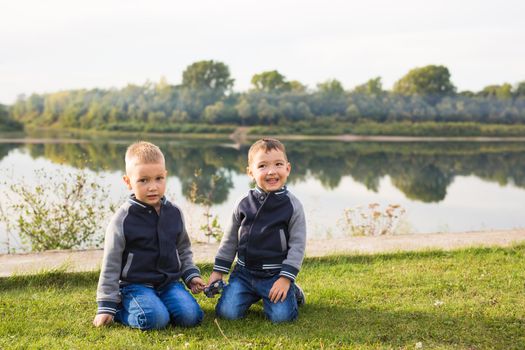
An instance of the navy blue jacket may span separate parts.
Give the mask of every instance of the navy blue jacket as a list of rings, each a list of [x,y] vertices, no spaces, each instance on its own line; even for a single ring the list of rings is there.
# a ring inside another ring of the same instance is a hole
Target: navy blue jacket
[[[185,228],[182,212],[179,208],[163,198],[161,204],[160,214],[151,206],[142,202],[131,196],[128,201],[121,206],[114,215],[106,231],[104,247],[104,255],[97,292],[98,313],[114,314],[120,301],[119,289],[120,285],[133,283],[146,284],[156,288],[161,288],[171,282],[182,278],[187,285],[195,277],[200,276],[200,271],[193,263],[190,240]]]
[[[261,270],[280,275],[294,281],[300,269],[304,256],[306,241],[306,223],[303,209],[299,200],[285,188],[279,191],[267,193],[258,188],[250,190],[247,196],[243,197],[236,207],[232,216],[232,223],[223,238],[215,260],[214,271],[228,273],[237,254],[237,264],[252,270]]]

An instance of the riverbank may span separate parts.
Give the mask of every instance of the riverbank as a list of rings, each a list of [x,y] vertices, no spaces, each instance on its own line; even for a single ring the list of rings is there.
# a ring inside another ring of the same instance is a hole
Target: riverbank
[[[399,251],[416,251],[432,249],[450,250],[469,247],[508,246],[517,243],[525,242],[525,228],[520,229],[454,233],[419,234],[370,237],[350,237],[325,240],[311,240],[307,242],[306,257],[316,257],[337,254],[369,254]],[[6,254],[0,255],[0,277],[22,274],[32,274],[47,270],[60,269],[72,272],[83,271],[91,271],[99,269],[103,253],[101,249],[77,251],[49,251],[40,253]],[[193,243],[194,260],[198,263],[212,263],[219,244],[213,243],[197,243]]]
[[[60,142],[83,143],[91,139],[103,137],[110,138],[144,138],[227,139],[233,140],[237,144],[251,143],[255,139],[272,135],[284,140],[307,141],[377,142],[525,142],[525,126],[520,125],[486,124],[443,122],[439,123],[427,122],[414,123],[400,122],[389,123],[363,123],[348,127],[344,125],[332,126],[333,129],[327,130],[322,127],[316,127],[310,130],[291,128],[284,126],[248,126],[224,125],[222,129],[205,129],[211,126],[204,124],[198,124],[204,129],[200,131],[189,129],[185,131],[166,131],[162,132],[151,130],[99,130],[67,128],[42,128],[13,132],[0,132],[0,143],[26,143],[30,144],[39,143],[43,144]],[[467,127],[468,132],[457,132],[463,127]]]

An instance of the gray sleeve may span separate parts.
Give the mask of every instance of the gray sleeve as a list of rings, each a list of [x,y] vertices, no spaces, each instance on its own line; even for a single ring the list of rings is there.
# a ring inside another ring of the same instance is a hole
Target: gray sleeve
[[[177,250],[181,263],[181,267],[182,277],[187,285],[194,277],[200,277],[200,271],[194,263],[193,260],[193,255],[191,247],[191,241],[188,233],[186,229],[185,222],[183,214],[181,210],[178,206],[174,205],[179,211],[182,220],[182,224],[183,230],[180,235],[178,235],[176,244]]]
[[[125,246],[125,238],[123,230],[123,224],[128,212],[127,208],[123,206],[113,216],[106,230],[105,237],[103,259],[98,283],[97,294],[97,301],[101,306],[101,302],[119,303],[121,299],[119,293],[119,283],[121,272],[122,256]]]
[[[280,274],[293,280],[295,279],[301,267],[304,257],[306,245],[306,238],[307,234],[306,229],[306,221],[302,204],[299,201],[296,197],[289,193],[289,196],[294,210],[288,226],[289,236],[288,244],[289,248],[287,256],[283,262],[283,266]]]
[[[220,244],[219,249],[216,255],[215,262],[213,270],[219,272],[228,274],[237,253],[239,240],[240,217],[239,208],[239,204],[241,200],[247,197],[243,197],[242,199],[238,201],[233,212],[230,223],[222,239]]]

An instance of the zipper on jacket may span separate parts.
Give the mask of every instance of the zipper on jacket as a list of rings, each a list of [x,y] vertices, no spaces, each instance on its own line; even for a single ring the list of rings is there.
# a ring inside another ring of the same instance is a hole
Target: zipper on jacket
[[[178,269],[181,270],[182,268],[182,266],[179,253],[178,250],[178,248],[176,248],[175,251],[178,264]]]
[[[268,199],[270,197],[271,193],[267,193],[264,200],[263,201],[258,209],[248,232],[248,238],[246,244],[245,262],[244,260],[245,264],[247,267],[249,266],[248,251],[250,245],[251,235],[253,227],[256,222],[260,212]],[[258,198],[255,199],[258,200]]]
[[[126,263],[122,271],[122,277],[125,278],[126,278],[130,269],[134,254],[130,252],[128,255]]]
[[[287,250],[287,243],[286,236],[284,230],[285,229],[279,229],[280,237],[282,252],[288,251]]]

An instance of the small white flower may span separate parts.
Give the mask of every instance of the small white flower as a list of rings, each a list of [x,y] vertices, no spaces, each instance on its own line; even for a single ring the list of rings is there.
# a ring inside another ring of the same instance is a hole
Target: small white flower
[[[444,302],[440,300],[437,300],[434,302],[434,306],[439,307],[445,304],[444,303]]]
[[[422,342],[418,342],[415,344],[415,348],[418,349],[422,349],[423,347],[423,346]]]

